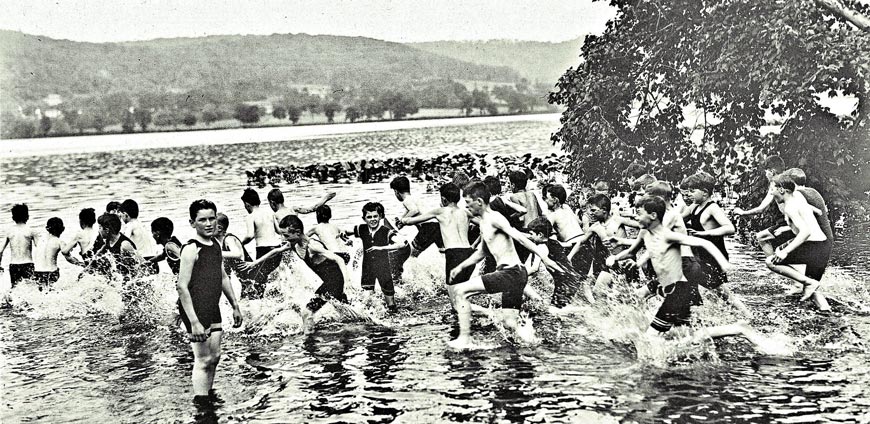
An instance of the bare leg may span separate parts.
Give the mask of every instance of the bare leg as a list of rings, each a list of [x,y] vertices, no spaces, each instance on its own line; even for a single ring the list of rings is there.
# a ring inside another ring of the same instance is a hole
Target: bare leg
[[[219,361],[220,353],[220,345],[222,332],[216,331],[211,333],[206,341],[190,343],[194,354],[194,363],[192,377],[194,396],[208,396],[209,392],[213,384],[216,367]]]
[[[825,296],[818,291],[815,291],[811,297],[814,303],[819,309],[821,311],[826,312],[830,312],[831,308],[826,299]]]
[[[762,335],[745,323],[735,323],[726,325],[704,328],[697,330],[694,334],[694,341],[701,341],[708,338],[712,339],[733,336],[742,336],[754,345],[757,350],[762,353],[775,355],[780,354],[784,354],[785,350],[781,346],[777,346],[774,342]]]
[[[454,298],[454,306],[457,312],[459,327],[459,336],[454,340],[447,342],[449,346],[456,349],[461,349],[469,347],[471,343],[470,331],[471,311],[471,306],[468,297],[474,294],[485,292],[485,288],[480,277],[476,277],[464,282],[453,286],[455,295]]]
[[[763,230],[763,231],[756,233],[755,237],[758,242],[761,249],[766,257],[772,256],[775,251],[774,247],[770,241],[775,237],[767,230]]]
[[[714,291],[723,299],[730,303],[736,309],[747,318],[751,318],[753,316],[749,310],[739,297],[734,294],[727,288],[723,286],[721,286]]]
[[[526,284],[525,288],[524,289],[524,295],[531,299],[536,301],[543,302],[543,299],[537,292],[530,284]]]

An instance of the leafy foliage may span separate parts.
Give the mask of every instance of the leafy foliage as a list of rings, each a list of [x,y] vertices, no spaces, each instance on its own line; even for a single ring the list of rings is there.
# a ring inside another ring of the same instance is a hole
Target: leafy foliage
[[[582,49],[583,64],[568,70],[550,95],[550,102],[565,106],[561,129],[552,136],[576,159],[569,163],[572,178],[583,183],[597,179],[618,180],[621,172],[633,161],[643,162],[659,177],[675,181],[701,168],[743,189],[760,180],[753,170],[758,160],[774,153],[783,156],[788,166],[801,166],[823,194],[837,205],[868,190],[868,78],[870,54],[870,35],[855,28],[810,0],[757,1],[753,0],[687,0],[645,1],[611,0],[618,12],[601,36],[588,35]],[[846,116],[835,116],[818,99],[830,96],[857,98],[857,107]]]

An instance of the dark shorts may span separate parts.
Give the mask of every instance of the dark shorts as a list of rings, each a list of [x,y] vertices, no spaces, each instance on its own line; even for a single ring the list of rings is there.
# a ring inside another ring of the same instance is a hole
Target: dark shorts
[[[319,310],[325,303],[331,299],[346,303],[347,298],[344,292],[344,279],[341,270],[337,264],[330,260],[326,260],[313,266],[312,269],[321,279],[322,283],[315,292],[315,297],[308,303],[307,308],[313,312]]]
[[[404,246],[398,249],[388,251],[387,253],[389,264],[389,268],[391,272],[392,280],[397,282],[401,281],[404,269],[404,264],[409,258],[411,254],[411,246],[406,244]]]
[[[527,283],[528,276],[525,267],[521,265],[514,265],[512,266],[498,266],[494,272],[482,276],[481,279],[487,292],[491,294],[498,293],[502,293],[502,309],[520,309],[523,299],[523,291]]]
[[[412,247],[417,251],[421,252],[425,250],[434,243],[439,249],[443,247],[443,242],[439,224],[436,222],[425,222],[417,225],[418,232],[412,243]]]
[[[445,259],[445,280],[448,285],[453,285],[468,281],[474,269],[473,266],[465,268],[454,280],[450,281],[450,272],[458,265],[464,261],[473,254],[475,250],[469,247],[470,248],[449,248],[444,251]]]
[[[199,305],[194,301],[194,309],[201,324],[207,330],[211,327],[213,332],[220,330],[220,325],[222,321],[219,304],[211,305]],[[180,318],[189,334],[191,331],[191,326],[190,321],[179,301],[177,304]],[[213,324],[219,324],[213,328]]]
[[[282,255],[276,255],[271,257],[256,267],[247,272],[243,279],[242,273],[239,273],[239,277],[243,284],[243,297],[254,298],[262,298],[265,293],[265,287],[269,276],[280,264],[282,259]],[[256,249],[257,260],[278,246],[258,246]],[[249,282],[246,286],[245,282]]]
[[[788,230],[778,235],[775,235],[773,239],[766,241],[769,243],[775,248],[782,245],[795,237],[795,235],[792,230]],[[782,223],[778,223],[764,230],[768,232],[774,236],[776,230],[786,225],[782,224]]]
[[[824,241],[806,241],[788,255],[779,265],[795,265],[802,264],[806,265],[805,275],[815,280],[820,281],[825,271],[832,252],[832,243],[828,240]]]
[[[349,264],[351,258],[350,253],[346,252],[335,252],[336,255],[344,260],[345,264]]]
[[[34,276],[34,263],[26,263],[22,264],[9,264],[9,270],[11,285],[14,288],[18,282],[28,279],[32,279]]]
[[[59,280],[60,274],[58,269],[53,271],[45,272],[34,272],[35,278],[36,281],[40,290],[44,288],[48,288],[52,285]]]
[[[382,291],[385,296],[393,296],[395,293],[393,275],[391,269],[390,262],[385,252],[371,252],[364,254],[362,266],[361,281],[361,287],[365,290],[374,290],[376,280],[380,286]]]
[[[664,296],[664,300],[650,325],[652,328],[660,332],[668,332],[672,327],[687,325],[690,323],[691,313],[691,307],[698,291],[697,284],[684,281],[680,281],[665,287],[660,287],[655,291],[660,295]]]
[[[700,260],[693,256],[691,257],[682,257],[682,267],[685,277],[690,281],[695,282],[709,290],[716,289],[728,282],[726,273],[722,271],[718,264],[710,261],[712,258],[705,260]]]
[[[569,304],[573,299],[575,297],[580,285],[576,277],[572,276],[571,274],[550,270],[552,276],[554,287],[551,299],[551,305],[560,308]]]

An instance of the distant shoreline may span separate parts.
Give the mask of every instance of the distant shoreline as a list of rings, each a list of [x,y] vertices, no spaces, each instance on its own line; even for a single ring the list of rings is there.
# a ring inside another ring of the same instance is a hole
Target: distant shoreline
[[[558,122],[561,113],[532,113],[524,114],[465,117],[434,117],[397,120],[369,121],[352,123],[314,124],[287,126],[259,126],[244,128],[218,129],[185,129],[176,131],[96,134],[19,139],[0,139],[0,158],[7,158],[116,151],[226,144],[256,143],[308,139],[358,133],[388,131],[419,128],[531,121],[545,122],[549,121]]]

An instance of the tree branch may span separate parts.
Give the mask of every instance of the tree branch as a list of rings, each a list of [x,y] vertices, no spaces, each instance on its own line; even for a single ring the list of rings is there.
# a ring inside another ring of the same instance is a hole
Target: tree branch
[[[826,8],[830,11],[851,23],[862,31],[870,32],[870,18],[857,11],[850,9],[838,0],[815,0],[817,4]]]

